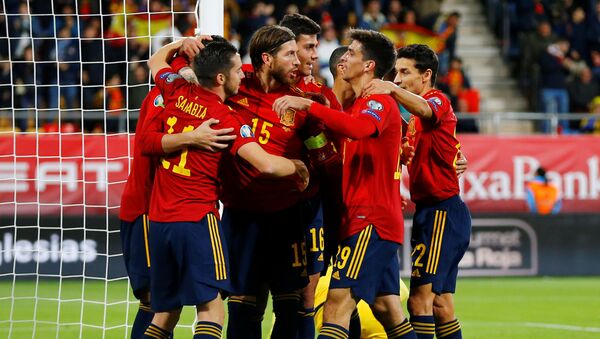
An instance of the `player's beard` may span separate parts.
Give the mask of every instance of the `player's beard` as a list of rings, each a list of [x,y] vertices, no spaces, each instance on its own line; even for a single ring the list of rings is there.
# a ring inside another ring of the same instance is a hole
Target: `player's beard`
[[[237,94],[239,89],[239,83],[238,85],[234,84],[231,78],[229,77],[228,76],[224,85],[224,90],[226,98]]]
[[[271,73],[271,75],[275,80],[281,84],[285,85],[289,85],[293,84],[296,80],[296,78],[290,78],[289,76],[289,72],[286,71],[284,67],[277,65],[275,65],[275,67]]]

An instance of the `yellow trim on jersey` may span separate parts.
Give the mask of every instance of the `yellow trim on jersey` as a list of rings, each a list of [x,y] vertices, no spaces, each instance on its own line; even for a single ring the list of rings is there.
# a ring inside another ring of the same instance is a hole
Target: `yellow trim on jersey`
[[[227,279],[226,267],[224,255],[218,227],[218,223],[216,217],[211,213],[207,215],[208,226],[212,248],[215,267],[216,276],[216,280],[223,280]]]
[[[436,210],[436,216],[435,214],[433,229],[426,269],[426,272],[430,274],[436,274],[440,256],[443,237],[445,226],[447,211]]]
[[[144,242],[145,246],[145,250],[147,262],[147,267],[151,267],[149,248],[148,234],[149,232],[149,225],[148,216],[145,214],[142,215],[143,222]]]
[[[352,279],[357,279],[362,263],[364,259],[372,231],[373,225],[371,224],[364,229],[364,230],[360,232],[358,240],[352,257],[350,263],[349,267],[346,273],[346,276]]]

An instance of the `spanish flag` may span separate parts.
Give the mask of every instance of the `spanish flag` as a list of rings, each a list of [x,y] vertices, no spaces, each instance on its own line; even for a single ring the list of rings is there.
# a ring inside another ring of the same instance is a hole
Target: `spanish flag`
[[[432,48],[437,54],[444,50],[445,46],[445,40],[432,31],[416,25],[398,24],[390,24],[382,26],[380,32],[389,38],[397,48],[412,44],[424,44]]]

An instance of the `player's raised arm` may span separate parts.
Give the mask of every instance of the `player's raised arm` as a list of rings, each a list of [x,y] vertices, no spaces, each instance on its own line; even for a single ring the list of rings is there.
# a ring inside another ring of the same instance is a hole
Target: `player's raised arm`
[[[190,37],[170,43],[162,47],[154,54],[149,58],[148,63],[153,79],[161,69],[170,67],[169,63],[174,58],[175,54],[179,51],[182,46],[186,46],[184,53],[189,56],[187,57],[193,58],[197,53],[205,47],[201,40],[212,40],[211,36],[201,36],[197,37]]]
[[[181,46],[183,40],[179,40],[168,44],[162,47],[154,54],[149,58],[148,62],[148,66],[150,69],[153,78],[155,78],[160,70],[165,68],[169,68],[170,66],[169,62],[172,60],[175,54]]]

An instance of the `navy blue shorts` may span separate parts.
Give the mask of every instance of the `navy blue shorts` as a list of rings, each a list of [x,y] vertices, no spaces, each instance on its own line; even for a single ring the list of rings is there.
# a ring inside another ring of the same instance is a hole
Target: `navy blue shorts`
[[[147,215],[143,214],[138,217],[134,222],[129,222],[121,220],[120,232],[123,256],[125,265],[133,292],[136,298],[140,299],[142,294],[150,291],[150,257],[148,243],[148,229],[149,225]]]
[[[411,287],[423,285],[431,283],[433,292],[438,294],[455,292],[459,263],[469,246],[471,231],[471,218],[469,210],[459,196],[455,196],[431,206],[417,206],[413,219],[411,242],[412,252]]]
[[[372,305],[377,296],[390,295],[400,295],[399,275],[400,267],[397,253],[401,245],[397,243],[381,239],[377,233],[373,225],[368,225],[364,230],[342,241],[336,257],[329,289],[340,288],[350,288],[353,295]]]
[[[151,304],[154,311],[161,312],[177,309],[185,305],[197,305],[205,303],[214,299],[221,290],[226,292],[230,290],[229,256],[220,223],[214,214],[210,213],[198,222],[183,222],[171,223],[151,222],[150,230],[151,266]]]
[[[302,202],[287,209],[273,213],[266,214],[252,213],[235,209],[225,208],[223,214],[223,225],[231,258],[230,262],[232,275],[232,295],[243,295],[256,296],[261,294],[265,286],[269,287],[272,294],[290,293],[300,289],[307,285],[306,257],[304,240],[306,204]]]
[[[325,240],[323,224],[323,209],[321,201],[321,197],[318,195],[307,201],[308,213],[309,220],[305,232],[306,251],[307,271],[309,276],[323,271],[324,267],[324,256]]]

